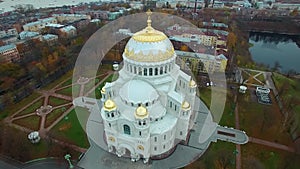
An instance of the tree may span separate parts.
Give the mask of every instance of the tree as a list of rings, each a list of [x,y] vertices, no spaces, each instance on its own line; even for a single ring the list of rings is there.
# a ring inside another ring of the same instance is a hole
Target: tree
[[[280,70],[282,67],[278,61],[275,61],[274,64],[274,68],[273,66],[272,71],[280,71]]]
[[[220,150],[216,156],[218,156],[215,158],[217,158],[215,162],[216,168],[226,169],[231,163],[231,159],[235,157],[232,156],[232,152],[231,154],[228,150],[227,150],[224,149]]]
[[[236,35],[232,32],[231,31],[228,35],[227,40],[227,46],[229,50],[234,51],[237,43],[237,39]]]
[[[209,4],[210,1],[208,0],[204,0],[205,5],[204,8],[208,8]]]
[[[293,9],[293,10],[290,14],[290,16],[297,16],[299,13],[297,8]]]
[[[183,51],[189,51],[188,46],[183,44],[182,46],[181,44],[180,50]]]

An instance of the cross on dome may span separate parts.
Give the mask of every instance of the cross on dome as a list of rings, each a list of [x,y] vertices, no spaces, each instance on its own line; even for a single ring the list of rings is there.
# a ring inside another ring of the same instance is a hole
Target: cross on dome
[[[147,24],[148,27],[151,27],[151,21],[152,23],[151,17],[152,13],[150,9],[147,9],[149,10],[145,13],[148,15]]]

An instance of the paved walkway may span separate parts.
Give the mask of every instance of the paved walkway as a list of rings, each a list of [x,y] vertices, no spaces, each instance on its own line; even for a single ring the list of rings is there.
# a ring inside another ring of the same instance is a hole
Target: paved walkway
[[[61,87],[61,84],[65,83],[65,82],[70,79],[67,79],[61,82],[51,89],[47,90],[38,90],[36,91],[42,95],[33,100],[21,109],[9,117],[5,119],[5,122],[9,125],[22,131],[26,133],[29,133],[34,131],[30,129],[20,125],[13,123],[13,121],[31,116],[37,116],[36,112],[35,111],[31,113],[18,116],[17,115],[39,100],[43,99],[43,103],[41,104],[46,107],[49,103],[49,97],[55,97],[66,100],[71,102],[56,106],[53,106],[51,110],[49,112],[39,115],[41,119],[41,121],[39,125],[39,131],[41,138],[47,139],[51,139],[52,141],[56,143],[70,148],[79,152],[83,153],[87,151],[87,149],[58,140],[52,137],[49,137],[47,133],[73,109],[73,105],[63,113],[50,125],[49,126],[45,126],[46,120],[47,115],[52,112],[52,110],[61,108],[63,107],[72,105],[73,100],[71,96],[67,96],[62,94],[55,93],[58,91],[66,87],[67,86]],[[82,95],[86,95],[91,92],[103,82],[109,75],[113,73],[112,71],[108,71],[110,72],[106,73],[96,76],[105,76],[101,81],[90,90],[88,92],[83,90],[85,85],[86,84],[82,84],[80,94]],[[0,169],[4,166],[8,166],[9,165],[0,160]],[[69,84],[71,85],[67,85],[68,88],[73,85],[75,84]],[[40,164],[36,166],[41,166]],[[5,169],[8,167],[4,167]],[[51,165],[48,166],[52,166],[52,163]]]
[[[277,96],[278,94],[278,92],[274,84],[272,77],[272,72],[268,72],[256,70],[248,69],[240,69],[249,75],[252,75],[246,71],[253,71],[258,73],[252,77],[252,78],[260,83],[264,84],[264,86],[269,88],[273,90],[274,95]],[[273,142],[267,141],[265,140],[252,137],[249,137],[249,142],[266,146],[286,151],[293,153],[297,153],[296,152],[295,148],[280,144]],[[241,169],[242,164],[241,161],[241,149],[240,145],[236,144],[236,149],[238,152],[236,156],[236,169]],[[234,102],[236,104],[235,111],[235,128],[238,129],[240,128],[239,123],[238,106],[237,99],[237,95],[235,95]],[[265,84],[256,78],[256,77],[260,75],[263,74],[266,82],[265,83]],[[275,99],[279,102],[277,103],[280,104],[281,100],[279,99]],[[259,85],[250,84],[250,85],[257,86]]]
[[[279,149],[290,152],[294,153],[296,152],[294,148],[292,147],[291,147],[284,145],[273,142],[268,141],[252,137],[249,137],[249,141],[253,143],[254,143],[267,146],[272,147],[278,149]]]
[[[235,104],[236,105],[234,110],[235,114],[235,127],[238,131],[240,129],[239,120],[238,107],[237,98],[237,94],[235,94],[234,102]],[[236,155],[236,169],[241,169],[241,148],[240,144],[236,144],[236,149],[238,153]]]

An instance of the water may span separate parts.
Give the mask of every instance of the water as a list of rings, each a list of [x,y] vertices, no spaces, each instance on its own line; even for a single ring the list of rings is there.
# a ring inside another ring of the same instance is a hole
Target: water
[[[249,49],[253,60],[257,63],[262,63],[270,66],[270,68],[274,67],[276,61],[281,65],[281,72],[286,73],[290,70],[294,70],[299,73],[300,71],[300,49],[295,42],[297,38],[294,36],[276,34],[264,33],[250,33],[249,42],[254,45]]]
[[[15,9],[11,6],[14,6],[18,4],[32,4],[35,9],[41,8],[54,7],[60,7],[65,5],[69,6],[70,5],[76,5],[80,3],[99,2],[99,0],[1,0],[4,2],[0,2],[0,13],[14,10]],[[102,2],[108,1],[110,0],[102,0]]]

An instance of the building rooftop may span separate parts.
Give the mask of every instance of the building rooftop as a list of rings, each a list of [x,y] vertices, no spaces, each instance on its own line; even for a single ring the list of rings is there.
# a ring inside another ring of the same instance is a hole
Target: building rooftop
[[[21,40],[28,38],[34,37],[39,35],[39,33],[37,32],[26,31],[22,31],[19,35]]]
[[[67,26],[60,29],[63,31],[68,32],[74,30],[76,31],[76,28],[75,27],[70,25],[71,26]]]
[[[8,44],[10,45],[0,46],[0,52],[4,52],[8,50],[10,50],[16,48],[16,45],[12,44]]]
[[[42,36],[44,40],[49,40],[54,38],[58,38],[58,36],[53,34],[47,34]]]

